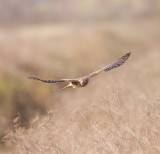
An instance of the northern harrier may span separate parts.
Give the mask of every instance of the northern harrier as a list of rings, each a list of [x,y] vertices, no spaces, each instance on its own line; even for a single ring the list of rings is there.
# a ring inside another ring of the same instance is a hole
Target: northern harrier
[[[118,67],[125,63],[125,62],[129,57],[131,53],[128,53],[126,54],[125,55],[114,62],[96,71],[93,71],[95,72],[89,74],[89,75],[74,79],[67,79],[51,80],[44,80],[39,78],[33,77],[28,77],[29,79],[38,80],[45,83],[56,83],[65,82],[70,83],[65,87],[61,89],[69,88],[84,87],[89,83],[90,78],[91,78],[103,72],[105,72],[110,71],[110,70]]]

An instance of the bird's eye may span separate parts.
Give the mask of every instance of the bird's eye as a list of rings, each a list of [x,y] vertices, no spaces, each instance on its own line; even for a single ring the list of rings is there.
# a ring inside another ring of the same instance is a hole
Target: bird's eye
[[[84,80],[82,83],[82,85],[86,85],[88,82],[88,80]]]

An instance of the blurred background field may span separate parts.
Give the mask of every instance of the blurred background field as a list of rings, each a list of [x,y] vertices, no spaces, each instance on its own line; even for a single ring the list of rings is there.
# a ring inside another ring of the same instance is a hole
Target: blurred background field
[[[0,106],[0,152],[15,153],[53,153],[154,153],[160,153],[160,90],[159,86],[160,80],[160,72],[159,68],[160,62],[160,4],[159,0],[141,0],[133,1],[121,0],[117,1],[113,0],[86,0],[81,1],[75,0],[62,0],[58,1],[52,0],[29,0],[25,1],[15,0],[0,0]],[[87,87],[80,89],[60,91],[59,88],[64,85],[58,85],[44,84],[28,80],[26,76],[37,76],[45,79],[72,78],[82,76],[95,70],[119,58],[127,52],[132,52],[131,56],[124,66],[93,79]],[[20,114],[20,122],[15,127],[14,120]]]

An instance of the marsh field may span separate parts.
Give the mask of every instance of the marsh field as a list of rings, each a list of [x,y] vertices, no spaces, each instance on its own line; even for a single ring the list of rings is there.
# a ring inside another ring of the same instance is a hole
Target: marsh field
[[[79,154],[86,153],[117,154],[121,153],[126,154],[137,153],[156,154],[160,153],[160,72],[159,68],[160,62],[160,38],[159,21],[155,20],[151,21],[147,21],[140,22],[89,22],[81,24],[77,23],[65,23],[42,25],[32,25],[9,28],[0,28],[0,66],[1,70],[0,79],[0,92],[1,106],[0,110],[1,140],[1,153],[13,153],[17,154],[38,153],[68,153]],[[84,88],[74,89],[59,90],[63,85],[46,84],[26,79],[30,75],[40,77],[45,79],[64,78],[73,78],[85,75],[119,58],[127,52],[133,52],[126,63],[122,66],[109,72],[102,74],[92,79],[89,85]],[[14,122],[18,112],[20,116],[20,121],[17,126]]]
[[[116,1],[112,0],[104,1],[98,0],[76,1],[68,0],[68,2],[62,1],[41,0],[37,1],[30,0],[21,2],[17,0],[13,2],[0,0],[0,106],[0,154],[111,154],[160,154],[160,41],[160,4],[158,0],[125,1],[125,0]],[[83,88],[60,90],[66,85],[61,83],[57,84],[47,84],[27,79],[28,75],[45,79],[77,78],[88,74],[118,59],[128,52],[132,52],[130,58],[120,67],[104,73],[92,78],[87,86]]]

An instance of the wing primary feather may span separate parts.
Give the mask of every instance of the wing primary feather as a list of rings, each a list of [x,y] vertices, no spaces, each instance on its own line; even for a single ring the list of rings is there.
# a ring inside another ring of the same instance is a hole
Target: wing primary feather
[[[125,63],[125,62],[129,57],[131,54],[131,52],[130,52],[126,54],[125,55],[114,62],[98,70],[94,72],[89,74],[90,75],[88,75],[83,78],[90,78],[97,75],[102,72],[105,71],[106,72],[110,70],[118,67]]]
[[[65,82],[65,80],[45,80],[35,77],[33,77],[29,76],[28,79],[36,80],[46,83],[54,83],[61,82]]]
[[[124,64],[131,54],[131,52],[128,53],[124,55],[124,56],[120,58],[116,61],[112,63],[106,67],[104,67],[103,71],[104,69],[104,71],[108,71],[114,68],[116,68],[122,65],[123,64]]]

